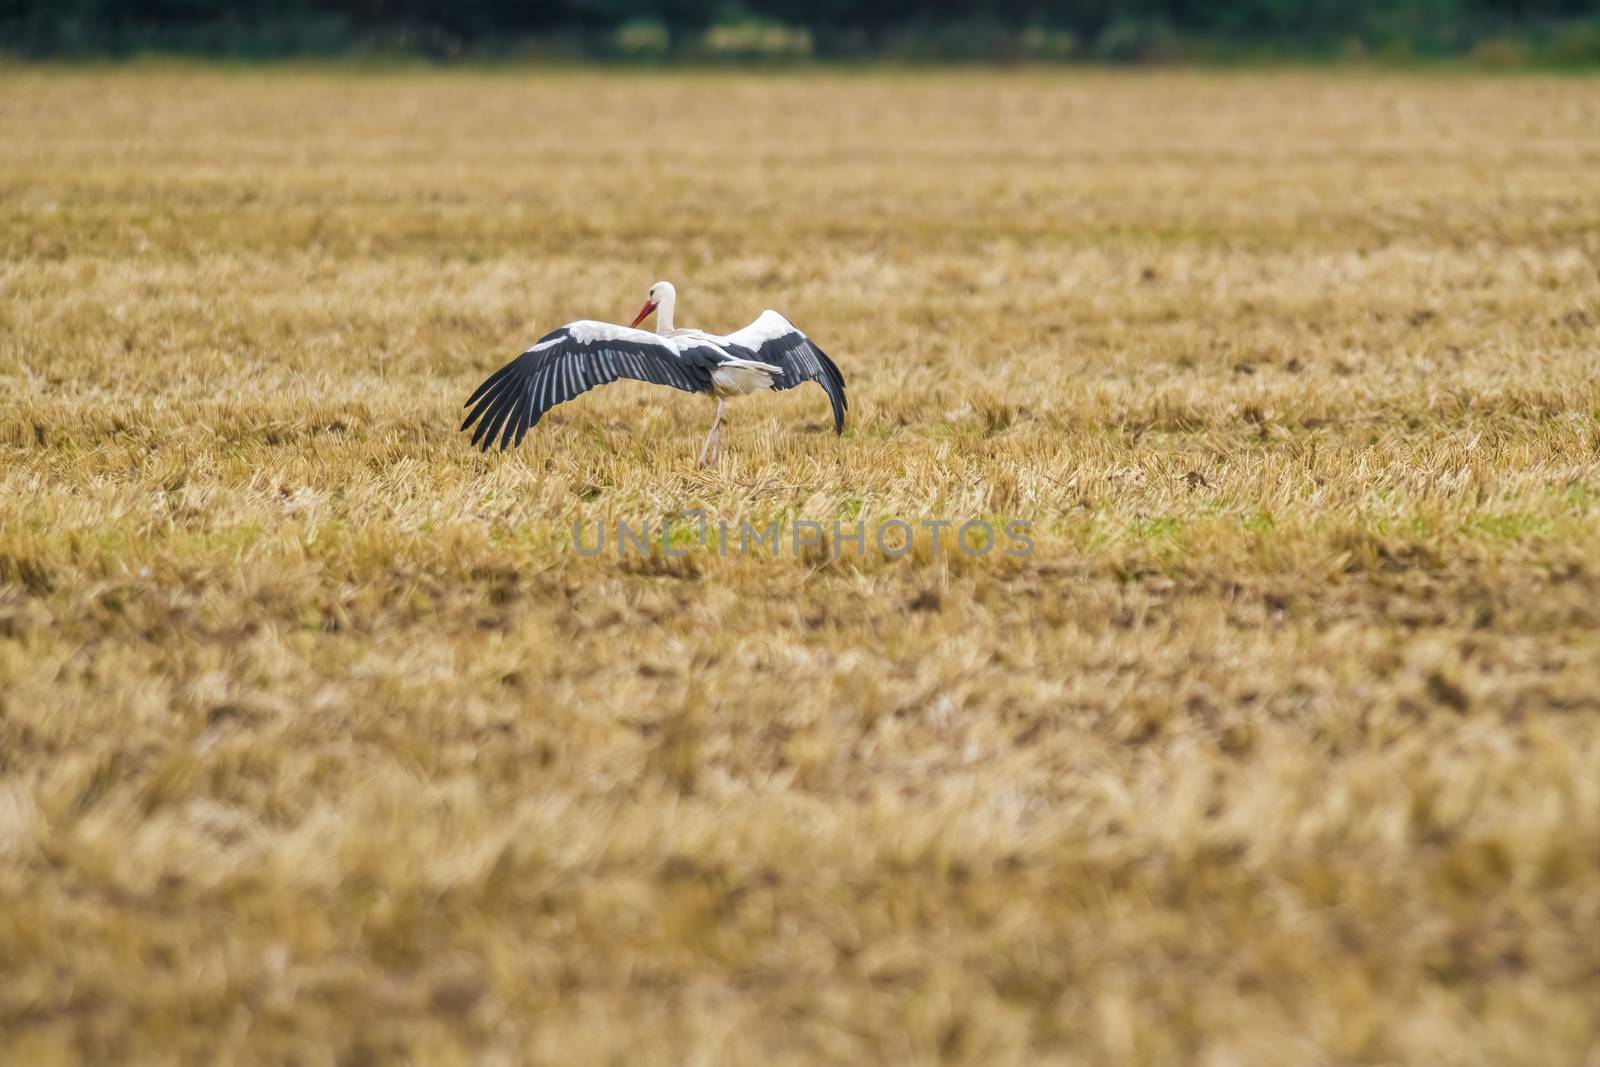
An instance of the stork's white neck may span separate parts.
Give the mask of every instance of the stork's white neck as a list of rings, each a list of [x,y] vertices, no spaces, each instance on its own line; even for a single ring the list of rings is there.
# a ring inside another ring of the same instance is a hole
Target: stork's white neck
[[[672,288],[666,288],[661,294],[656,310],[656,333],[664,335],[669,334],[674,328],[674,315],[676,294]]]

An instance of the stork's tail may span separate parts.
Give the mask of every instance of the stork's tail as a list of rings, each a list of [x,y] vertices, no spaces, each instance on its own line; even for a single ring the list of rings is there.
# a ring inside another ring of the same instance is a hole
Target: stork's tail
[[[741,395],[772,388],[774,380],[783,374],[783,368],[759,361],[734,358],[718,364],[713,371],[713,380],[719,391],[732,395]]]

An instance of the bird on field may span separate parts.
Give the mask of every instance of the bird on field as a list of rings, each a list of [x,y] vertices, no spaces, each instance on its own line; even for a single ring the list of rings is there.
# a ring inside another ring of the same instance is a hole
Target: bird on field
[[[462,432],[477,423],[471,442],[486,451],[498,441],[500,450],[519,443],[549,409],[597,386],[623,378],[659,384],[714,397],[716,413],[697,462],[716,464],[720,454],[720,421],[726,400],[764,390],[785,390],[811,380],[820,384],[830,400],[836,433],[842,433],[847,405],[844,380],[837,366],[819,347],[781,315],[769,308],[744,328],[723,337],[695,329],[673,328],[676,293],[673,284],[661,280],[650,287],[644,306],[628,327],[589,320],[573,321],[545,335],[529,349],[486,379],[463,405],[471,409],[461,427]],[[636,328],[654,312],[656,333]]]

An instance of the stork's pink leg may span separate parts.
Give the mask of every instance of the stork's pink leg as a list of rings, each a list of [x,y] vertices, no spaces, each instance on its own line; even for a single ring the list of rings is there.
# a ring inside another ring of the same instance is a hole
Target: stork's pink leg
[[[697,465],[704,468],[707,464],[708,452],[711,457],[710,464],[715,467],[720,453],[720,443],[719,428],[724,402],[724,398],[718,398],[714,420],[700,454]]]

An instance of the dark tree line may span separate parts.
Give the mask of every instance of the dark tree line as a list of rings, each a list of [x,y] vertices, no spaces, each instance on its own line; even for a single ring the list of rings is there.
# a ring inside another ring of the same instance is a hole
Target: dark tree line
[[[190,51],[247,56],[336,53],[362,48],[444,55],[503,53],[531,42],[576,54],[614,55],[623,27],[649,25],[662,55],[690,48],[713,26],[768,22],[808,31],[811,49],[822,56],[922,51],[930,55],[1002,54],[1031,41],[1051,41],[1062,55],[1137,59],[1178,42],[1286,47],[1300,53],[1356,48],[1400,48],[1427,54],[1458,54],[1485,40],[1514,39],[1581,58],[1597,46],[1600,0],[992,0],[551,0],[0,0],[0,49],[24,55],[111,55],[150,51]]]

